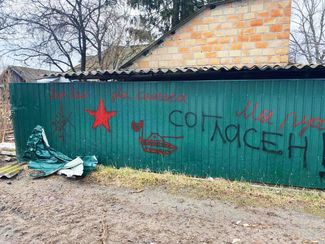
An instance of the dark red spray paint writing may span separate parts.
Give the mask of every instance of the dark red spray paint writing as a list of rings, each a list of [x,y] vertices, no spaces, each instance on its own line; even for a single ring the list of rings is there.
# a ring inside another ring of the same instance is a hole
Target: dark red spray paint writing
[[[123,100],[128,99],[130,98],[127,92],[118,91],[120,92],[113,93],[111,97],[112,102],[116,102],[118,100]]]
[[[252,102],[250,100],[246,105],[246,106],[243,111],[239,112],[236,113],[237,117],[239,117],[243,116],[246,120],[250,118],[250,117],[255,121],[260,121],[262,124],[267,123],[270,125],[273,123],[269,120],[271,120],[273,116],[273,112],[264,109],[261,113],[258,114],[257,112],[259,105],[260,104],[256,103],[255,104],[251,112],[250,110],[250,106],[251,108]]]
[[[138,101],[155,101],[168,102],[187,103],[188,99],[187,95],[180,95],[173,93],[170,94],[166,93],[147,93],[141,92],[139,91],[135,97],[130,96],[127,92],[124,92],[120,90],[112,94],[111,98],[112,102],[116,102],[118,100],[127,100],[132,99]]]
[[[187,103],[188,98],[187,97],[186,95],[177,95],[174,93],[170,94],[154,93],[155,94],[143,93],[139,92],[137,96],[137,100],[151,101],[155,101],[172,102]]]
[[[313,128],[317,129],[320,131],[324,131],[325,129],[323,126],[324,125],[325,126],[325,120],[324,119],[316,118],[312,118],[308,119],[307,116],[303,116],[301,120],[299,121],[298,122],[298,117],[294,111],[286,116],[283,122],[281,123],[280,128],[283,129],[291,117],[293,118],[293,122],[291,125],[293,128],[302,127],[300,134],[301,137],[306,133],[308,129]]]
[[[71,98],[74,99],[78,100],[80,99],[84,99],[88,97],[88,93],[86,92],[84,92],[76,91],[74,87],[72,87],[71,90]]]
[[[61,101],[66,95],[66,93],[64,92],[59,92],[54,89],[51,89],[50,94],[50,100],[57,100]]]
[[[320,131],[325,131],[325,119],[315,117],[309,118],[307,116],[303,116],[300,120],[295,112],[290,112],[292,113],[287,114],[284,119],[279,128],[282,129],[287,125],[291,125],[294,129],[300,127],[300,131],[299,135],[302,137],[304,136],[308,129],[314,128]],[[252,108],[252,102],[248,101],[243,111],[236,113],[237,117],[242,117],[246,120],[250,118],[254,121],[258,121],[262,123],[262,124],[267,123],[270,125],[274,124],[271,121],[274,115],[273,111],[269,111],[264,108],[261,113],[257,112],[260,104],[256,103]],[[294,119],[292,123],[290,123],[290,119]]]
[[[66,97],[70,97],[72,99],[77,100],[84,99],[88,97],[88,93],[86,92],[84,92],[76,91],[73,86],[70,91],[70,95],[63,91],[64,92],[60,92],[54,89],[55,88],[51,89],[50,94],[50,100],[57,100],[62,101],[62,99]]]

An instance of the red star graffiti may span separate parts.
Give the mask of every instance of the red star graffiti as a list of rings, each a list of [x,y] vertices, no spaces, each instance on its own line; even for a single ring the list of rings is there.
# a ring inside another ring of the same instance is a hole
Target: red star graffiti
[[[98,106],[97,111],[87,110],[85,110],[87,113],[95,118],[95,120],[92,127],[95,129],[99,126],[103,126],[106,128],[107,132],[110,132],[110,127],[109,120],[113,117],[117,115],[117,112],[115,111],[106,111],[104,103],[102,99],[101,98]]]

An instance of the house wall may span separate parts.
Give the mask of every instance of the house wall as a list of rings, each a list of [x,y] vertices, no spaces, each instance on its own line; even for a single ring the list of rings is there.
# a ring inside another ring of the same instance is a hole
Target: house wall
[[[8,133],[11,128],[10,111],[9,92],[9,88],[10,72],[6,71],[4,71],[0,76],[0,143],[6,141],[6,137]]]
[[[148,54],[135,61],[131,68],[166,68],[195,66],[218,65],[230,66],[287,64],[288,60],[290,27],[291,5],[291,0],[245,0],[231,3],[219,6],[212,10],[208,9],[176,31],[176,33],[166,38],[164,42],[155,48]]]
[[[24,80],[19,76],[13,72],[12,71],[10,75],[10,79],[9,83],[14,83],[27,82]]]

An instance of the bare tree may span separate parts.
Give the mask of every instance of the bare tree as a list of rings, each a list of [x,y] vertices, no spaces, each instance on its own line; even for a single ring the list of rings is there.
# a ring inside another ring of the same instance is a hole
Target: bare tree
[[[0,32],[4,30],[5,29],[6,29],[7,24],[7,20],[6,18],[3,10],[4,0],[0,0]]]
[[[294,64],[299,63],[299,59],[298,56],[299,50],[297,49],[299,49],[298,45],[295,45],[290,42],[289,49],[289,62]]]
[[[291,34],[291,38],[290,45],[291,49],[290,62],[299,62],[304,61],[310,64],[314,63],[321,64],[325,64],[325,34],[324,30],[325,26],[325,0],[294,0],[292,9],[293,11],[292,22],[293,20],[293,30]]]
[[[40,59],[45,63],[55,65],[59,70],[63,71],[67,67],[75,72],[75,63],[80,61],[80,68],[83,72],[86,68],[87,56],[91,51],[90,47],[93,37],[89,37],[89,31],[92,27],[91,22],[103,13],[109,5],[116,2],[112,0],[30,0],[28,11],[25,11],[20,15],[13,18],[19,22],[21,27],[25,27],[26,33],[26,40],[19,42],[13,50],[16,54],[16,56],[26,62],[36,58]]]
[[[9,37],[9,36],[14,34],[14,27],[16,26],[17,22],[13,20],[10,16],[9,11],[10,13],[10,9],[8,6],[9,0],[0,0],[0,36],[1,46],[5,40],[6,41]],[[1,49],[0,52],[1,55],[6,51]]]
[[[0,67],[0,143],[5,141],[6,135],[9,129],[10,125],[10,115],[9,94],[9,79],[10,79],[9,75],[1,70],[2,67]],[[7,0],[0,0],[0,38],[1,44],[7,40],[9,34],[13,34],[13,28],[16,23],[8,17],[8,13],[6,7]],[[3,50],[0,50],[0,58],[2,58]]]
[[[121,0],[120,3],[113,6],[108,6],[105,12],[98,9],[96,14],[92,15],[90,19],[89,27],[86,31],[87,37],[92,49],[96,52],[96,62],[94,62],[96,67],[102,69],[109,67],[115,69],[119,66],[121,60],[125,50],[133,47],[137,42],[137,40],[130,31],[131,22],[130,21],[131,17],[130,8]]]
[[[14,24],[10,19],[7,14],[5,10],[5,0],[0,0],[0,33],[3,33],[3,31],[7,30],[15,25]],[[4,38],[3,37],[3,35],[0,35],[0,39]]]

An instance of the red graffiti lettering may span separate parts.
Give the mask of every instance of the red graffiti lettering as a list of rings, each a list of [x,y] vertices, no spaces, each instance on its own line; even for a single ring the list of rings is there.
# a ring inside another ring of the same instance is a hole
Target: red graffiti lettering
[[[50,100],[57,100],[61,101],[66,95],[65,92],[59,92],[54,89],[51,89],[50,94]]]
[[[120,99],[122,100],[123,99],[129,99],[129,97],[128,93],[124,92],[116,92],[118,93],[113,93],[112,97],[111,98],[112,102],[115,102]]]
[[[293,119],[292,127],[295,128],[301,126],[302,128],[300,132],[300,136],[302,137],[307,131],[310,128],[314,128],[320,130],[318,131],[322,131],[325,130],[325,127],[322,127],[324,123],[325,125],[325,119],[315,118],[308,119],[307,116],[303,116],[301,120],[302,121],[298,121],[298,117],[295,112],[291,112],[291,113],[287,115],[282,123],[281,123],[280,127],[282,130],[287,123],[290,117],[294,118]]]
[[[78,100],[80,99],[84,99],[88,97],[88,93],[84,92],[82,93],[78,91],[75,91],[74,87],[72,87],[71,90],[71,98],[74,99]]]
[[[137,100],[151,101],[155,101],[172,102],[187,103],[188,99],[189,98],[185,95],[176,95],[175,93],[169,94],[164,94],[160,93],[150,94],[146,93],[144,94],[140,92],[139,92],[137,96]]]
[[[254,121],[258,121],[262,123],[262,124],[267,123],[271,125],[272,124],[271,120],[273,116],[273,112],[264,109],[257,117],[257,110],[259,106],[258,102],[257,104],[256,102],[251,112],[249,112],[250,108],[251,108],[252,102],[250,101],[247,102],[246,106],[243,111],[239,112],[236,113],[237,117],[239,117],[243,116],[246,120],[250,118],[251,117]]]

